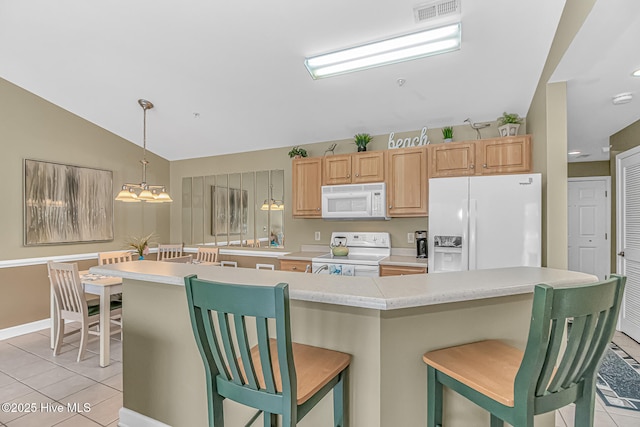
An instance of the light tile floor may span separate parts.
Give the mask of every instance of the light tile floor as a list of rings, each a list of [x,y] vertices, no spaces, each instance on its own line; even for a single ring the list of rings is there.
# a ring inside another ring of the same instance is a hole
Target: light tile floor
[[[96,337],[89,341],[84,359],[80,363],[76,362],[79,342],[79,333],[67,338],[59,356],[53,356],[50,346],[49,329],[5,340],[0,342],[0,421],[0,427],[96,427],[101,426],[114,427],[118,426],[118,412],[122,405],[122,379],[121,344],[119,337],[111,340],[111,365],[104,368],[99,367],[99,344]]]
[[[118,423],[118,412],[122,405],[122,382],[121,343],[117,338],[111,339],[112,364],[105,368],[99,368],[98,345],[96,338],[89,343],[85,358],[81,363],[76,363],[79,335],[66,339],[60,355],[54,357],[49,346],[49,329],[0,341],[0,403],[16,404],[10,409],[23,409],[17,413],[0,410],[0,427],[116,427]],[[640,412],[606,406],[598,397],[595,415],[595,427],[640,427]],[[640,344],[618,332],[613,340],[636,360],[640,360]],[[573,405],[556,412],[556,427],[573,427]],[[37,410],[27,413],[26,408],[21,404],[28,404]]]
[[[640,411],[636,411],[608,406],[605,404],[597,394],[594,422],[594,427],[640,427]],[[613,341],[635,359],[640,361],[640,345],[632,339],[621,333],[616,332]],[[556,427],[572,427],[574,424],[574,415],[575,409],[574,405],[570,405],[556,412]]]

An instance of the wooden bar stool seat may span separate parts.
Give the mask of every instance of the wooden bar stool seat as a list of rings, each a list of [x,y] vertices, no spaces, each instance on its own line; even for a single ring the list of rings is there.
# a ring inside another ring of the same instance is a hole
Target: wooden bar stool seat
[[[277,427],[279,414],[282,418],[280,426],[293,427],[329,392],[333,391],[334,414],[333,427],[348,427],[348,372],[351,355],[335,351],[291,342],[288,285],[283,283],[272,286],[260,286],[227,284],[199,279],[195,276],[186,276],[185,283],[189,312],[195,339],[204,363],[207,385],[209,420],[209,427],[224,427],[223,400],[230,399],[259,411],[246,425],[250,425],[263,412],[264,427]],[[255,332],[257,345],[250,345],[248,336]]]
[[[555,288],[542,284],[535,287],[529,334],[525,352],[496,340],[482,341],[428,352],[423,355],[423,360],[427,365],[427,427],[443,426],[443,386],[448,387],[490,412],[490,427],[502,427],[505,421],[515,427],[533,427],[534,415],[550,412],[575,402],[575,427],[592,427],[594,418],[596,377],[600,364],[615,330],[626,279],[613,274],[609,280],[588,285],[563,288]]]

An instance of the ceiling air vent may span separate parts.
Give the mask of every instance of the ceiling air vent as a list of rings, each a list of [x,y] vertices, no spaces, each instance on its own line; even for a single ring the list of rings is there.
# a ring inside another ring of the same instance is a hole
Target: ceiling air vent
[[[442,0],[442,1],[420,4],[414,8],[415,21],[418,23],[436,19],[460,14],[460,0]]]

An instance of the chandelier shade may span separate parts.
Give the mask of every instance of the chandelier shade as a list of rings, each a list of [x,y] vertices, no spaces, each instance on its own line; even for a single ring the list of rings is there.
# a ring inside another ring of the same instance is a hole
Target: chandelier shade
[[[146,182],[146,170],[149,163],[146,159],[146,111],[154,107],[153,103],[144,99],[139,99],[138,102],[143,110],[143,157],[140,162],[142,165],[142,179],[141,183],[127,183],[123,185],[121,190],[114,200],[130,203],[131,202],[164,203],[173,201],[167,192],[165,185],[151,185]]]

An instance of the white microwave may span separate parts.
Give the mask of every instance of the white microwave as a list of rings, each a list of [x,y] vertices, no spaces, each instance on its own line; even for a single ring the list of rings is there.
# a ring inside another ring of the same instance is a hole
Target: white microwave
[[[386,183],[371,183],[369,184],[355,184],[322,186],[322,219],[389,219],[386,215]]]

